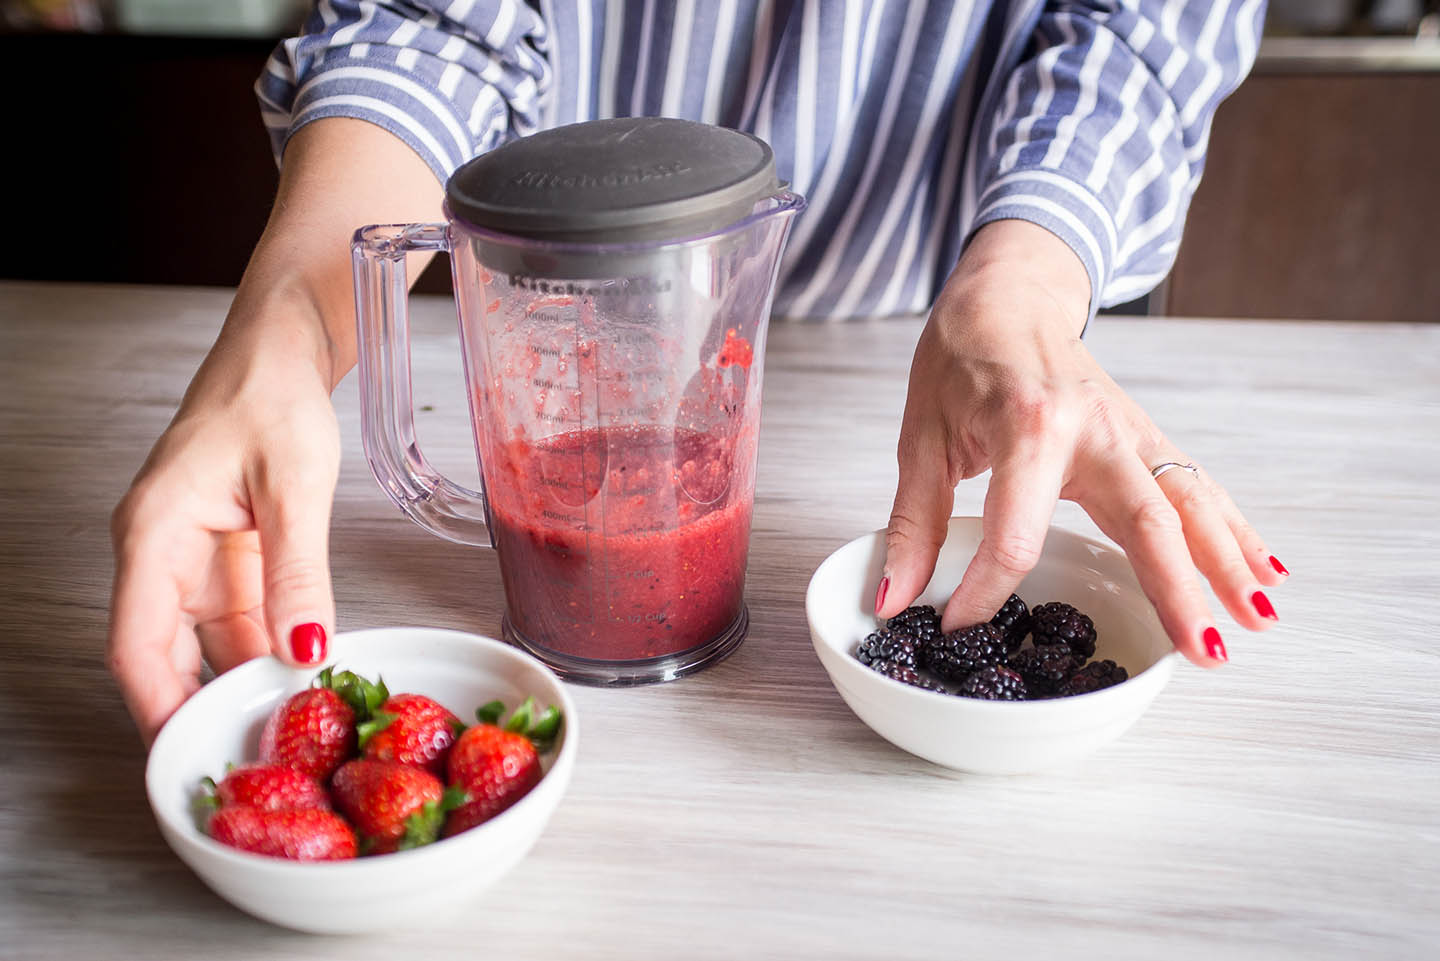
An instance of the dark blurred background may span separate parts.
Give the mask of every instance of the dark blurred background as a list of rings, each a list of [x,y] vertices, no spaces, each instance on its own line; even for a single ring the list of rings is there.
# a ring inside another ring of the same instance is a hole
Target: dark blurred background
[[[1440,321],[1440,15],[1440,0],[1273,0],[1256,71],[1216,115],[1206,175],[1195,198],[1175,271],[1151,297],[1121,309],[1180,315]],[[301,0],[0,0],[0,57],[17,88],[10,163],[12,224],[43,225],[35,242],[8,251],[0,269],[6,277],[45,280],[234,285],[263,226],[277,177],[251,87],[274,43],[296,27],[309,5]],[[422,290],[449,290],[443,261],[422,279]]]

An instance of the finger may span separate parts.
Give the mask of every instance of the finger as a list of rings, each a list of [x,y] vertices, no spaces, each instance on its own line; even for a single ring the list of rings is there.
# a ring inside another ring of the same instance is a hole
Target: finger
[[[1021,444],[994,464],[983,510],[982,540],[959,585],[947,603],[942,619],[942,629],[950,630],[991,619],[1038,562],[1064,479],[1070,450],[1065,446],[1041,438]]]
[[[1261,584],[1272,587],[1282,584],[1288,579],[1289,573],[1285,566],[1270,550],[1263,539],[1248,522],[1227,492],[1206,473],[1202,472],[1201,478],[1210,496],[1228,525],[1252,573]]]
[[[324,661],[329,637],[333,632],[334,608],[328,564],[328,529],[333,475],[326,479],[323,469],[312,463],[304,466],[265,466],[252,488],[252,510],[260,540],[264,573],[264,614],[273,652],[284,662],[298,666],[310,666]]]
[[[886,538],[886,562],[875,600],[876,617],[888,618],[900,613],[918,597],[933,575],[939,551],[945,540],[954,500],[954,487],[951,482],[944,438],[933,434],[920,436],[907,425],[903,426],[898,450],[899,480]]]
[[[249,612],[229,614],[196,625],[195,630],[206,662],[218,676],[247,661],[270,654],[271,648],[268,634],[263,623],[264,609]]]
[[[1245,558],[1230,526],[1211,497],[1202,477],[1187,470],[1170,470],[1154,480],[1179,515],[1184,536],[1194,565],[1209,582],[1213,591],[1230,614],[1241,626],[1254,631],[1266,630],[1277,621],[1272,604],[1262,590]],[[1187,463],[1177,452],[1170,459],[1180,463]]]
[[[263,606],[263,561],[258,534],[252,530],[236,531],[213,531],[208,533],[209,559],[197,584],[187,593],[181,595],[184,609],[194,614],[201,624],[227,614],[245,612]],[[253,524],[253,519],[247,511],[246,524]]]
[[[154,534],[137,544],[126,520],[116,536],[116,574],[112,594],[112,610],[107,643],[107,663],[119,686],[128,709],[148,747],[166,720],[199,685],[195,678],[182,675],[171,657],[181,629],[179,588],[167,570],[161,540]]]
[[[1155,609],[1163,627],[1176,649],[1197,665],[1214,668],[1228,659],[1186,544],[1181,519],[1142,464],[1124,458],[1096,468],[1097,486],[1079,501],[1099,527],[1126,551],[1141,587]]]

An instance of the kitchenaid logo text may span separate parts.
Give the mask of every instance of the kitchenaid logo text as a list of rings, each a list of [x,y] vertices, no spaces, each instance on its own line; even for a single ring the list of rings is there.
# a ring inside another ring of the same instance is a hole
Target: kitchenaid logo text
[[[527,170],[512,178],[512,185],[535,189],[579,189],[640,184],[688,172],[689,168],[681,162],[664,162],[646,166],[607,171],[603,173],[562,175],[547,171]]]
[[[511,288],[543,294],[559,296],[618,297],[667,293],[671,288],[670,280],[641,277],[617,278],[589,285],[582,282],[553,280],[513,273],[508,276]]]

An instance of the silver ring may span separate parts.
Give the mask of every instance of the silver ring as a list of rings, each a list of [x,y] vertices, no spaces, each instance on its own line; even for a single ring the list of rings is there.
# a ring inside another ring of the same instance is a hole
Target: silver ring
[[[1164,474],[1174,469],[1180,469],[1188,471],[1193,475],[1198,477],[1198,467],[1192,463],[1183,464],[1176,462],[1165,462],[1151,469],[1150,473],[1154,479],[1158,480]]]

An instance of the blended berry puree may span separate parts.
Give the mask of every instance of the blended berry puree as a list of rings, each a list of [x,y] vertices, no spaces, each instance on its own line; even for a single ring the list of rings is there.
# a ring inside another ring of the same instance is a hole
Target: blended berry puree
[[[741,610],[753,497],[753,431],[721,436],[659,426],[579,429],[533,442],[516,438],[499,446],[490,464],[491,519],[513,627],[532,644],[572,657],[625,661],[673,655],[712,641],[733,625]]]

